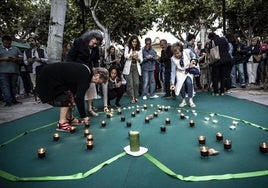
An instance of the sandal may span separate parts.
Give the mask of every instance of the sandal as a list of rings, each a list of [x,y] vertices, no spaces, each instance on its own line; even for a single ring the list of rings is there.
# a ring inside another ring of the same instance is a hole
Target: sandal
[[[74,117],[69,119],[68,118],[69,124],[74,125],[81,125],[83,122],[80,120]]]
[[[92,110],[88,112],[90,116],[97,117],[99,114],[95,112]]]
[[[68,123],[70,122],[65,122],[63,123],[58,123],[57,125],[57,129],[55,130],[65,132],[70,132],[72,126]]]

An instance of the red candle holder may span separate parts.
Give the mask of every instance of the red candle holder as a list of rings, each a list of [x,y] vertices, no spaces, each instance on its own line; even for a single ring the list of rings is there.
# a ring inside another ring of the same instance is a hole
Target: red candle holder
[[[125,121],[125,117],[123,115],[121,118],[122,123],[123,122]]]
[[[90,133],[87,137],[87,141],[93,141],[93,135],[91,134]]]
[[[58,141],[60,137],[59,134],[60,133],[54,133],[53,138],[54,141]]]
[[[39,148],[38,151],[38,157],[41,159],[45,157],[46,155],[46,149],[44,148]]]
[[[149,123],[150,121],[150,117],[146,116],[145,119],[145,123]]]
[[[224,149],[226,150],[230,150],[232,148],[232,144],[231,140],[225,140],[224,143]]]
[[[203,157],[208,157],[209,156],[209,152],[207,147],[203,146],[201,147],[200,148],[200,155]]]
[[[71,126],[70,131],[71,133],[75,133],[76,131],[76,127],[75,126]]]
[[[268,143],[263,142],[259,144],[259,146],[260,152],[264,153],[268,153]]]
[[[206,137],[204,136],[199,136],[198,139],[199,144],[201,145],[205,145],[206,143]]]
[[[222,141],[223,139],[223,134],[219,132],[217,133],[216,134],[216,140],[218,141]]]
[[[147,109],[147,105],[143,105],[143,108],[146,110]]]
[[[156,112],[154,112],[154,117],[158,117],[158,113]]]
[[[94,149],[93,148],[93,144],[94,146],[93,141],[88,141],[86,145],[87,145],[87,149],[90,150]]]
[[[189,125],[191,126],[189,127],[194,127],[195,125],[195,124],[194,120],[190,120]]]
[[[127,127],[131,127],[131,122],[127,122],[126,125]]]
[[[165,124],[170,124],[170,122],[171,122],[169,118],[166,118],[165,122],[167,123]]]
[[[136,113],[139,114],[140,113],[140,109],[136,109]]]
[[[185,116],[182,112],[180,115],[180,119],[185,119]]]
[[[122,112],[121,108],[118,108],[117,111],[118,114],[122,114]]]
[[[131,115],[133,117],[135,117],[136,113],[134,112],[132,112]]]
[[[84,136],[87,137],[90,133],[91,132],[87,129],[85,130],[84,131]]]
[[[104,127],[106,126],[106,122],[104,121],[105,120],[101,121],[101,126]]]
[[[162,132],[166,132],[166,127],[164,126],[160,126],[160,131]]]

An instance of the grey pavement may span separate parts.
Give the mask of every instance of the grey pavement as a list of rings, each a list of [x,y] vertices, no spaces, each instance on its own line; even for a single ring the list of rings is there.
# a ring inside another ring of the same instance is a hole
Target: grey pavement
[[[20,99],[20,98],[17,99],[23,103],[21,104],[14,105],[10,107],[5,107],[5,103],[2,101],[0,101],[0,125],[5,123],[8,122],[16,120],[29,115],[34,114],[47,109],[52,108],[51,106],[47,104],[37,103],[35,102],[33,97],[27,97],[29,98],[24,98]],[[268,106],[268,91],[261,90],[256,86],[252,86],[254,87],[244,89],[240,88],[232,89],[232,91],[229,95],[238,98],[243,99]]]

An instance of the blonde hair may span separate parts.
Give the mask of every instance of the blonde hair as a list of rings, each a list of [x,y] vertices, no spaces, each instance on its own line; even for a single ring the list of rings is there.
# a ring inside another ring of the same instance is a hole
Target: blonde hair
[[[99,74],[100,75],[100,79],[105,83],[109,80],[109,73],[107,69],[105,68],[100,67],[97,67],[93,68],[93,74],[96,75],[94,74]]]

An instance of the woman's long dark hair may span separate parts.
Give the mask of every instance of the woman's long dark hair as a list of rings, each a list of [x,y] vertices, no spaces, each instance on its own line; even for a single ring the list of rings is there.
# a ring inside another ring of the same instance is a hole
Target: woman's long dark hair
[[[133,50],[139,51],[141,49],[141,45],[137,35],[133,35],[129,38],[128,42],[127,46],[128,46],[130,52],[131,48]],[[135,49],[133,49],[132,42],[135,38],[137,41],[137,45]]]

